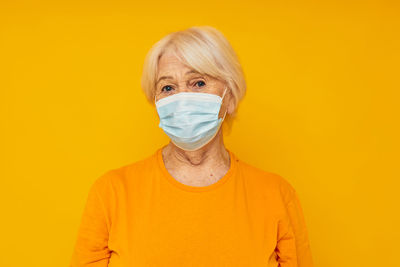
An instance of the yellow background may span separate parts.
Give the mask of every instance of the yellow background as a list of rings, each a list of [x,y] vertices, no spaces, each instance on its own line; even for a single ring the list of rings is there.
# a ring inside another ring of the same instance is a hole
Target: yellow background
[[[168,33],[195,25],[209,25],[221,30],[230,41],[238,54],[246,75],[248,90],[230,134],[225,135],[226,146],[244,160],[265,170],[276,172],[286,178],[299,192],[307,224],[315,264],[322,267],[387,266],[400,266],[398,254],[400,250],[399,177],[399,46],[399,4],[395,1],[168,1],[9,1],[0,3],[0,37],[1,185],[0,189],[2,266],[68,266],[89,187],[96,178],[106,171],[146,157],[169,140],[159,127],[156,110],[147,103],[140,87],[140,76],[144,57],[151,45]]]

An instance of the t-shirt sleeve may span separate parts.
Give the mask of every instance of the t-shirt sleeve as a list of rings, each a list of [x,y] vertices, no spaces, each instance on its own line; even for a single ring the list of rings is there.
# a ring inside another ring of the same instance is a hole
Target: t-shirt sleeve
[[[291,196],[288,203],[286,205],[286,215],[283,219],[279,221],[278,230],[277,253],[279,266],[284,267],[314,267],[310,246],[305,220],[299,197],[296,191],[292,189],[290,194]]]
[[[109,222],[104,204],[104,200],[102,200],[100,192],[104,192],[104,189],[107,185],[107,176],[103,175],[95,180],[95,181],[91,186],[86,201],[81,219],[77,237],[69,267],[82,267],[86,266],[95,267],[102,267],[108,266],[108,264],[111,252],[108,247],[109,229]]]

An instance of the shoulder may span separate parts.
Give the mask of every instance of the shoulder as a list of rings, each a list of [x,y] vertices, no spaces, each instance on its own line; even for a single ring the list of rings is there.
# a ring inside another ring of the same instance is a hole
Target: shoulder
[[[242,160],[240,160],[240,170],[247,181],[248,182],[255,185],[269,195],[278,197],[285,203],[289,203],[295,195],[296,191],[292,184],[286,178],[279,174],[275,172],[265,170],[259,167],[257,167]]]
[[[124,189],[128,187],[128,184],[134,182],[150,170],[151,170],[154,163],[155,157],[155,153],[144,157],[140,159],[127,164],[122,165],[106,170],[95,179],[92,185],[101,195],[105,195],[115,193],[115,190],[119,192]]]

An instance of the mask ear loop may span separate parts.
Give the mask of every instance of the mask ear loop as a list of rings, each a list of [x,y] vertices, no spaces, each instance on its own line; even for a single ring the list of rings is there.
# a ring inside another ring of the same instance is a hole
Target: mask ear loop
[[[221,104],[224,97],[227,90],[227,87],[226,87],[222,97],[221,100],[222,98],[221,102]]]
[[[224,98],[225,94],[227,90],[227,87],[226,87],[222,97],[221,104],[222,106],[222,101]],[[223,122],[224,120],[227,112],[227,108],[224,114],[224,117],[222,119]]]

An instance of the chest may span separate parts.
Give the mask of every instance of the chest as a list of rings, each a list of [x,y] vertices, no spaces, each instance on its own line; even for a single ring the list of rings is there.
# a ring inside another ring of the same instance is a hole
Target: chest
[[[163,190],[156,190],[134,197],[121,198],[120,207],[116,212],[112,230],[110,236],[109,245],[113,252],[111,257],[109,266],[117,267],[128,266],[267,266],[274,251],[276,243],[276,221],[272,213],[268,216],[268,212],[260,203],[260,199],[254,196],[250,198],[246,196],[246,193],[239,190],[230,190],[213,194],[203,194],[193,195],[168,193]]]

